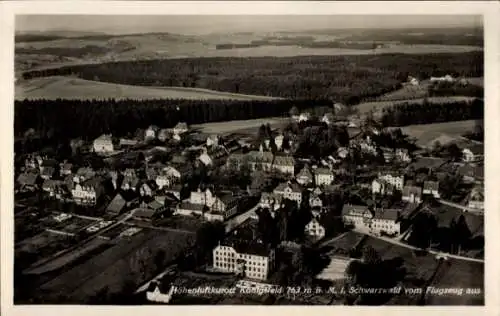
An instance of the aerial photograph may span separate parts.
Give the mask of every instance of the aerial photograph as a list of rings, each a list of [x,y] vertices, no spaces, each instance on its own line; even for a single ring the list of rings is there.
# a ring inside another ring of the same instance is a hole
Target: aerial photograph
[[[13,304],[18,305],[410,305],[484,305],[484,17],[477,15],[112,15],[17,15],[15,21],[14,192]]]

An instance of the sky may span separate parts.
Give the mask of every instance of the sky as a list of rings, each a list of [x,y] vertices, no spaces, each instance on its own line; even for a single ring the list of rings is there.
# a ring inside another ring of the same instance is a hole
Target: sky
[[[16,17],[16,31],[51,31],[55,30],[95,32],[118,34],[153,32],[166,32],[184,34],[201,34],[221,32],[260,32],[288,31],[313,29],[370,28],[457,27],[483,26],[481,16],[465,15],[378,15],[364,16],[356,15],[320,16],[316,15],[302,16],[280,16],[262,15],[258,16],[242,15],[228,16],[200,15],[185,16],[179,15],[145,16],[64,15],[22,15]]]

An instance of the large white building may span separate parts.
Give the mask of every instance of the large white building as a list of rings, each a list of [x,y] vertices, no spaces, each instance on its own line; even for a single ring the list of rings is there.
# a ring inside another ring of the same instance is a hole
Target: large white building
[[[104,153],[102,154],[110,153],[114,151],[114,148],[112,140],[112,136],[107,134],[104,134],[94,140],[93,144],[93,148],[94,152],[99,153]]]
[[[197,191],[191,192],[190,197],[177,206],[175,213],[182,215],[200,215],[211,221],[223,221],[236,214],[238,205],[239,198],[229,193],[218,196],[212,193],[209,189],[203,190],[198,189]]]
[[[374,211],[370,211],[366,206],[352,205],[347,204],[343,206],[342,215],[344,223],[349,225],[353,225],[354,229],[367,232],[374,234],[379,235],[383,232],[390,235],[399,235],[401,232],[400,210],[396,209],[378,209]]]
[[[316,186],[329,185],[333,182],[334,179],[334,175],[332,171],[326,168],[317,168],[313,171],[314,175],[314,178]]]
[[[302,188],[297,184],[289,181],[289,182],[282,183],[275,188],[273,192],[274,194],[282,196],[285,199],[287,199],[295,201],[299,204],[301,203],[302,199]]]
[[[274,159],[272,166],[273,169],[285,174],[292,175],[294,175],[295,169],[295,159],[291,156],[284,156],[277,155]]]
[[[215,247],[213,251],[213,267],[218,270],[227,272],[231,272],[251,279],[266,280],[273,269],[275,264],[275,251],[261,243],[244,241],[229,241]]]
[[[73,199],[77,204],[86,205],[96,205],[97,201],[104,191],[100,178],[94,178],[81,183],[76,183],[74,187],[71,191]]]
[[[383,174],[379,174],[378,178],[388,183],[393,186],[395,190],[402,191],[404,186],[404,175],[400,175],[392,173],[385,173]]]

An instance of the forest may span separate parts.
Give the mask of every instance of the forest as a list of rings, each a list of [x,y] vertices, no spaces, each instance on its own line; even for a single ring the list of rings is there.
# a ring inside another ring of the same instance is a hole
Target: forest
[[[475,99],[472,101],[460,101],[449,103],[430,103],[426,100],[422,103],[405,103],[396,105],[383,109],[381,121],[383,126],[404,126],[416,124],[427,124],[454,121],[477,119],[482,119],[484,116],[484,101],[480,99]]]
[[[24,100],[15,102],[15,119],[14,128],[16,136],[21,136],[31,127],[45,136],[49,132],[63,138],[84,137],[88,139],[93,139],[104,133],[112,133],[117,136],[123,136],[135,132],[137,128],[146,128],[152,124],[164,128],[172,127],[180,121],[195,124],[210,122],[234,120],[242,120],[287,115],[290,108],[294,106],[301,110],[317,106],[332,106],[331,101],[327,100],[318,101],[304,100],[248,101],[214,100],[179,100],[171,99],[145,100],[69,100],[60,99],[56,100]]]
[[[307,56],[278,58],[272,57],[238,58],[215,57],[211,58],[197,58],[127,61],[84,65],[66,66],[58,68],[24,72],[23,79],[61,75],[73,75],[83,79],[123,84],[150,86],[172,86],[202,88],[235,93],[262,95],[286,98],[316,100],[329,99],[349,105],[358,103],[363,99],[376,97],[399,88],[409,75],[421,78],[450,74],[455,77],[483,77],[483,52],[477,52],[455,54],[446,53],[426,54],[395,54],[332,56]]]

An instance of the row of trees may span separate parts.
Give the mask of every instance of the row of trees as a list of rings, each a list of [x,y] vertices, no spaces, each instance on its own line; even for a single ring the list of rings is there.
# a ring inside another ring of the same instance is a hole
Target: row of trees
[[[375,97],[394,90],[411,75],[421,78],[451,74],[456,76],[479,77],[483,76],[483,56],[481,52],[454,54],[424,54],[420,55],[404,54],[359,55],[339,56],[302,56],[278,58],[272,57],[238,58],[223,57],[150,60],[114,62],[107,63],[69,66],[58,68],[25,72],[22,77],[26,79],[59,75],[75,75],[84,79],[124,84],[152,86],[172,86],[206,88],[221,91],[299,99],[320,99],[331,98],[347,104],[354,104],[365,98]]]
[[[480,99],[475,99],[472,101],[462,101],[438,103],[430,103],[425,99],[423,103],[407,103],[399,104],[383,109],[381,121],[383,126],[404,126],[416,124],[427,124],[443,122],[454,121],[477,119],[482,119],[484,116],[484,101]]]
[[[242,120],[285,115],[293,105],[300,109],[316,106],[331,106],[331,102],[327,100],[319,101],[299,100],[249,101],[219,100],[178,100],[172,99],[140,100],[131,99],[117,100],[66,100],[62,99],[54,100],[39,99],[35,100],[15,101],[15,134],[21,137],[26,130],[33,128],[44,136],[49,134],[60,138],[83,137],[90,139],[97,137],[103,133],[112,133],[116,136],[123,136],[135,131],[139,128],[146,128],[152,124],[162,127],[172,127],[181,121],[191,124],[232,120]]]

